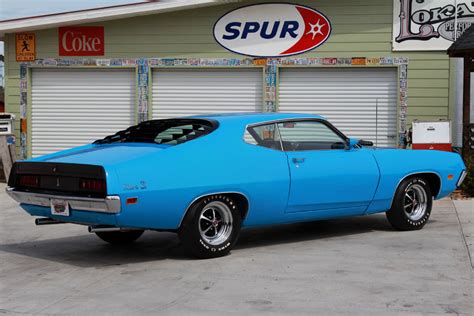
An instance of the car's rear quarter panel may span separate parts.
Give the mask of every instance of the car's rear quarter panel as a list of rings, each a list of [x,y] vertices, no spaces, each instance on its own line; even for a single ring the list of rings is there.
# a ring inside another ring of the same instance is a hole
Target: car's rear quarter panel
[[[243,225],[249,226],[270,223],[283,215],[287,202],[289,187],[289,173],[286,157],[280,152],[246,144],[241,137],[235,137],[236,129],[229,126],[220,128],[211,134],[186,143],[171,147],[149,156],[115,166],[118,180],[122,187],[119,193],[122,198],[123,208],[117,219],[119,226],[138,227],[160,229],[174,229],[178,228],[186,210],[191,203],[201,196],[221,192],[236,192],[245,195],[249,201],[250,209]],[[125,205],[127,197],[138,197],[138,203],[134,205]],[[147,183],[145,188],[140,187],[141,183]],[[134,185],[139,188],[130,190]],[[239,134],[243,136],[243,128]]]

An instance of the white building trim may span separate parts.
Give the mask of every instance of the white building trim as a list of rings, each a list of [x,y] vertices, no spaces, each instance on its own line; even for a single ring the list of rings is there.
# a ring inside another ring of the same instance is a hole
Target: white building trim
[[[140,16],[190,9],[234,2],[239,2],[237,1],[201,0],[168,0],[170,1],[148,2],[102,8],[84,10],[23,18],[19,19],[0,21],[0,39],[3,39],[5,34],[44,29],[70,25],[89,23]]]

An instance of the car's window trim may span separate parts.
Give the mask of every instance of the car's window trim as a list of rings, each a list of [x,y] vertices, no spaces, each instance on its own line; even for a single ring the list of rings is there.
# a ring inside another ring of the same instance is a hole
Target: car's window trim
[[[280,138],[280,142],[281,150],[282,151],[286,152],[283,147],[281,136],[278,125],[279,123],[288,122],[305,122],[310,121],[319,122],[326,125],[329,128],[339,136],[345,141],[345,147],[349,146],[349,138],[328,121],[324,119],[318,118],[288,118],[286,119],[281,119],[271,120],[263,122],[259,122],[246,125],[244,132],[247,131],[250,133],[250,128],[272,124],[276,124]]]
[[[244,143],[256,146],[263,148],[266,148],[272,150],[276,150],[282,152],[284,152],[280,134],[278,128],[277,123],[273,122],[267,122],[269,123],[261,124],[257,124],[247,125],[245,128],[243,138]],[[263,142],[263,140],[254,130],[255,127],[266,126],[268,125],[274,125],[275,130],[278,132],[280,148],[272,148],[259,145],[259,143]],[[258,144],[252,144],[245,141],[245,133],[248,132],[254,139],[257,143]]]
[[[261,142],[262,141],[263,141],[259,135],[255,132],[254,127],[249,127],[247,130],[249,133],[254,139],[257,143],[257,144]]]
[[[279,132],[281,145],[283,151],[286,152],[291,152],[287,150],[286,151],[283,145],[283,140],[281,136],[279,124],[289,122],[295,122],[293,123],[302,122],[312,122],[321,123],[327,127],[342,139],[344,142],[345,147],[349,146],[349,138],[346,136],[335,127],[329,122],[326,120],[314,118],[311,118],[307,119],[293,119],[283,120],[280,122],[276,123],[277,128]],[[343,150],[341,149],[310,149],[308,150],[301,150],[304,151],[312,151],[333,150]]]

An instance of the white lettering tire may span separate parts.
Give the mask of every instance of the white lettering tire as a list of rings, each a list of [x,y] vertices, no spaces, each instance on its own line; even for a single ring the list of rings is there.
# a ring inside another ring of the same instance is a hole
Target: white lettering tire
[[[240,233],[242,219],[237,204],[229,197],[223,194],[217,194],[205,197],[193,204],[188,211],[178,232],[181,241],[187,254],[201,259],[221,257],[228,254],[236,242]]]

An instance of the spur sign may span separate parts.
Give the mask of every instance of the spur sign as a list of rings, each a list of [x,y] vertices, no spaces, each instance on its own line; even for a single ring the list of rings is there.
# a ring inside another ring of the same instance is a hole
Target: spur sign
[[[474,21],[474,2],[466,0],[394,0],[393,29],[393,50],[446,50]]]
[[[329,19],[320,12],[308,7],[294,4],[280,3],[271,3],[246,6],[229,12],[223,16],[215,23],[213,32],[216,40],[219,44],[228,50],[238,54],[259,57],[279,57],[300,54],[313,49],[321,45],[329,38],[331,31],[331,25]]]
[[[59,56],[104,56],[104,27],[59,27]]]

